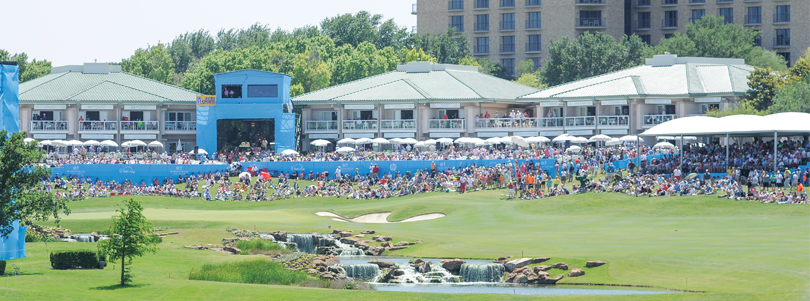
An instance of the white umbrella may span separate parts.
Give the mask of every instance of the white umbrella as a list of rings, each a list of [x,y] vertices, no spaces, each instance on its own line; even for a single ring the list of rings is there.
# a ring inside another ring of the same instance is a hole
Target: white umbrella
[[[118,147],[118,144],[113,141],[109,140],[105,140],[100,143],[101,146],[114,147]]]
[[[402,139],[400,138],[394,138],[389,140],[389,142],[392,144],[402,144]]]
[[[48,140],[43,140],[45,141],[40,141],[39,144],[42,145],[48,145],[48,146],[52,145],[52,142],[54,141]]]
[[[66,144],[72,146],[81,146],[84,144],[80,141],[76,140],[69,140],[71,141],[67,141]]]
[[[88,140],[83,143],[83,145],[88,146],[98,146],[100,143],[98,141],[94,140]]]
[[[372,140],[368,138],[360,138],[356,140],[356,144],[365,144],[372,143]]]
[[[599,134],[599,135],[592,136],[589,140],[592,141],[608,141],[612,138],[606,135]]]
[[[202,154],[207,155],[208,153],[207,151],[201,148],[199,148],[197,153],[200,154]],[[195,154],[195,151],[193,150],[188,153],[190,154]],[[122,145],[123,147],[123,144]]]
[[[639,140],[638,136],[634,135],[627,135],[620,138],[619,139],[620,141],[627,142],[636,142]]]
[[[610,140],[605,142],[606,147],[607,146],[618,145],[622,144],[622,140],[621,142],[618,138],[613,138]]]
[[[416,144],[418,141],[416,139],[410,138],[404,138],[406,139],[402,139],[401,142],[403,144]]]
[[[572,144],[573,143],[579,144],[588,143],[589,141],[589,140],[583,137],[574,137],[570,140]]]
[[[529,143],[523,137],[517,136],[512,136],[510,139],[511,142],[521,147],[525,147],[523,148],[529,147]]]
[[[468,140],[472,138],[468,137],[461,137],[454,140],[454,143],[469,143],[472,141]]]
[[[337,144],[354,144],[357,142],[354,139],[350,138],[345,138],[338,141]]]
[[[582,149],[578,146],[573,146],[569,147],[566,151],[567,152],[578,152]]]
[[[130,142],[123,142],[121,145],[122,148],[132,147],[134,146],[130,145]]]
[[[542,137],[528,137],[524,139],[529,143],[541,143],[544,141],[540,139]],[[548,140],[547,138],[546,140]]]
[[[437,142],[438,141],[433,139],[430,139],[422,141],[426,144],[436,144]]]
[[[57,147],[63,147],[68,146],[67,142],[66,141],[58,140],[53,140],[50,145]]]
[[[548,138],[543,136],[538,136],[534,138],[538,139],[540,142],[544,143],[551,142],[551,139]]]
[[[454,142],[453,139],[449,138],[440,138],[436,140],[436,141],[442,144],[448,145],[446,144],[452,144]]]
[[[35,139],[31,138],[24,138],[24,143],[28,143],[36,141]]]
[[[161,142],[157,141],[153,141],[148,144],[149,147],[156,147],[163,148],[164,146]]]
[[[183,150],[183,146],[180,139],[178,139],[176,150],[179,152],[182,152]]]
[[[300,154],[296,151],[292,149],[289,149],[282,151],[280,154],[284,156],[290,156],[296,155]]]
[[[685,136],[684,135],[683,140],[687,141],[691,140],[694,141],[692,140],[697,140],[697,137],[693,136]]]
[[[501,143],[510,145],[514,143],[513,142],[511,138],[512,137],[507,136],[503,137],[497,138],[500,142]]]
[[[239,174],[239,178],[248,177],[246,178],[251,178],[251,174],[248,172],[243,172]]]
[[[339,148],[335,151],[342,153],[351,152],[355,151],[355,149],[350,147],[343,147]]]
[[[499,144],[501,143],[501,139],[498,137],[494,137],[484,140],[494,145],[495,144]]]
[[[326,140],[318,139],[320,140],[315,140],[310,143],[312,145],[318,147],[324,147],[330,144],[331,144],[331,142]]]
[[[374,143],[383,144],[387,144],[391,143],[386,139],[382,138],[374,138],[376,139],[372,139],[373,144]]]
[[[654,145],[654,148],[661,148],[674,149],[675,147],[674,145],[668,142],[661,142]]]
[[[660,140],[674,140],[677,139],[673,136],[657,136],[657,139]]]
[[[129,141],[128,144],[129,145],[132,147],[142,146],[146,146],[148,145],[144,142],[140,140],[131,140],[133,141]]]
[[[553,139],[552,140],[552,141],[557,142],[563,142],[571,140],[574,137],[567,135],[569,134],[563,134],[558,136]]]

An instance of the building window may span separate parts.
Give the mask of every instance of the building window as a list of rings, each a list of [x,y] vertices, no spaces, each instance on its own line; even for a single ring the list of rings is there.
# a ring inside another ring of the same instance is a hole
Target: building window
[[[665,17],[663,21],[663,27],[666,28],[677,28],[678,26],[678,11],[674,10],[672,11],[665,11]]]
[[[720,8],[719,11],[719,15],[724,18],[724,23],[729,24],[729,23],[733,23],[733,8]]]
[[[761,12],[761,6],[753,6],[747,8],[747,14],[745,17],[745,24],[760,24],[762,23]]]
[[[599,27],[603,26],[602,24],[601,11],[586,11],[582,10],[584,11],[580,11],[580,18],[577,23],[578,26],[593,27]]]
[[[477,54],[488,54],[489,52],[489,37],[477,37],[476,39],[476,43],[477,43],[474,47],[474,53]]]
[[[500,52],[505,53],[511,53],[515,52],[515,36],[502,36],[501,39],[502,39],[502,43],[500,48]]]
[[[278,97],[278,85],[248,85],[248,97]]]
[[[754,44],[757,46],[761,47],[762,45],[762,39],[761,34],[760,36],[756,37],[754,41]]]
[[[191,116],[191,112],[165,112],[165,121],[169,122],[182,121],[194,121]]]
[[[500,3],[500,7],[504,8],[515,7],[515,0],[501,0]]]
[[[488,31],[489,29],[489,15],[487,14],[482,14],[480,15],[476,15],[475,31]]]
[[[528,18],[526,26],[527,29],[537,29],[541,28],[541,12],[532,12],[528,13]]]
[[[787,63],[790,68],[790,52],[777,52],[777,54],[783,56]]]
[[[489,8],[489,0],[475,0],[475,8]]]
[[[514,30],[515,28],[515,14],[513,13],[504,13],[506,14],[502,14],[502,20],[500,25],[500,29],[503,30]]]
[[[540,6],[541,4],[541,0],[526,0],[526,6]]]
[[[462,0],[450,0],[450,1],[448,4],[449,7],[447,8],[450,10],[463,10],[464,8],[464,1]]]
[[[644,42],[649,45],[651,44],[651,35],[647,34],[643,35],[639,35],[639,38]]]
[[[636,6],[641,7],[646,7],[651,6],[651,4],[650,0],[637,0],[637,2]]]
[[[701,19],[705,14],[705,9],[694,9],[696,10],[692,10],[692,17],[690,21],[691,22],[695,22]]]
[[[779,5],[781,6],[776,6],[776,13],[774,17],[774,23],[781,23],[790,22],[790,5]]]
[[[662,5],[676,5],[678,4],[678,0],[662,0]]]
[[[535,71],[541,67],[541,58],[537,57],[531,57],[533,58],[529,58],[533,63]]]
[[[664,34],[664,39],[667,39],[673,37],[674,34],[670,33],[666,34]]]
[[[776,32],[776,36],[774,40],[774,46],[790,46],[790,29],[777,29]]]
[[[464,20],[463,16],[451,16],[451,20],[450,27],[452,28],[456,28],[456,32],[463,32],[464,30]]]
[[[502,65],[507,71],[509,75],[514,75],[515,60],[514,58],[511,58],[507,59],[502,59]]]
[[[241,98],[242,96],[242,85],[222,85],[222,94],[221,94],[223,98]]]
[[[541,51],[541,35],[529,35],[528,38],[528,42],[526,47],[526,51],[529,52],[536,52]]]
[[[650,29],[651,27],[651,12],[638,12],[637,15],[637,29]]]

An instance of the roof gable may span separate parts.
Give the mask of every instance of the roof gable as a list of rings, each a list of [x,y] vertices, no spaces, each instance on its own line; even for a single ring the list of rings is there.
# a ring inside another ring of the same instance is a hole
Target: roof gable
[[[20,101],[24,103],[31,102],[97,101],[122,102],[128,101],[143,102],[185,102],[192,103],[199,94],[193,91],[123,72],[93,74],[78,72],[64,72],[62,73],[51,74],[20,84]]]

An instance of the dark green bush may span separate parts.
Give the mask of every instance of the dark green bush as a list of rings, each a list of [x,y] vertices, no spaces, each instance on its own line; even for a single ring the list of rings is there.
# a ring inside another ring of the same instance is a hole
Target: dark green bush
[[[96,253],[89,251],[65,251],[61,252],[54,252],[50,254],[50,260],[53,269],[66,269],[83,268],[88,269],[97,267],[99,261]]]
[[[0,261],[0,275],[4,275],[6,265],[6,261]]]

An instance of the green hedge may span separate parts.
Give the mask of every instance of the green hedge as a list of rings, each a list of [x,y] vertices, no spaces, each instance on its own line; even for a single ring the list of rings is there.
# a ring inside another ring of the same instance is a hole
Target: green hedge
[[[6,261],[0,261],[0,275],[4,275],[6,265]]]
[[[83,268],[88,269],[97,267],[99,261],[96,253],[89,251],[65,251],[52,253],[50,255],[51,266],[55,269],[66,269]]]

